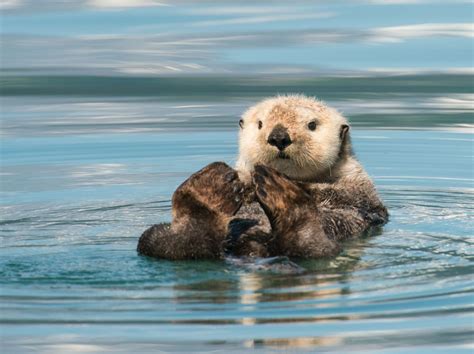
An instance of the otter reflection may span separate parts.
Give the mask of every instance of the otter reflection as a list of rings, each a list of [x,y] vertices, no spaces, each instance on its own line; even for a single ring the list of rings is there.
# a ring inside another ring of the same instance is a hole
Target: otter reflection
[[[192,277],[186,269],[178,266],[176,276],[181,281],[181,285],[174,285],[174,300],[178,306],[184,306],[188,309],[204,311],[212,311],[212,318],[201,317],[197,319],[174,320],[173,323],[180,323],[210,325],[227,325],[248,326],[314,323],[327,323],[357,319],[358,315],[341,313],[338,309],[338,302],[344,301],[344,297],[351,294],[349,279],[356,270],[362,269],[364,265],[360,263],[367,240],[366,236],[347,244],[346,251],[331,260],[308,260],[295,262],[306,271],[296,274],[279,273],[272,269],[255,271],[248,265],[230,264],[219,273],[218,269],[223,265],[218,261],[208,274],[200,272],[200,276],[207,277],[193,282]],[[259,338],[250,336],[239,343],[249,348],[255,346],[300,347],[327,345],[338,339],[319,337],[316,331],[313,337],[304,335],[300,338]],[[381,232],[373,229],[371,234]]]

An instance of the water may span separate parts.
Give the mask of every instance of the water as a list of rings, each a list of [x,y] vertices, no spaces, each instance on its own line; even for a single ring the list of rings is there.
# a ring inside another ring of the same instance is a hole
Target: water
[[[473,253],[472,243],[473,189],[472,91],[472,77],[415,77],[306,80],[259,80],[244,79],[222,81],[220,90],[209,89],[217,78],[202,79],[199,97],[177,91],[165,96],[145,85],[135,96],[128,90],[118,93],[104,85],[102,91],[85,96],[83,88],[57,96],[57,82],[40,82],[41,92],[35,91],[35,78],[16,92],[3,81],[1,161],[1,346],[3,352],[96,352],[191,351],[240,352],[245,349],[326,351],[431,352],[472,351]],[[298,261],[305,273],[268,272],[230,262],[171,262],[140,257],[134,252],[139,234],[151,224],[170,220],[171,193],[187,176],[206,164],[219,159],[234,164],[237,152],[237,124],[239,113],[262,96],[286,90],[317,94],[346,113],[353,123],[353,139],[357,155],[372,176],[390,212],[392,220],[376,235],[347,243],[343,254],[331,260]],[[89,87],[83,83],[71,87]]]

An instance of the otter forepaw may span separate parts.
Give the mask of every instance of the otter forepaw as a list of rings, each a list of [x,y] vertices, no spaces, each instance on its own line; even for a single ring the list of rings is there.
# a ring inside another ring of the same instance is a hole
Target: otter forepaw
[[[295,183],[274,169],[261,165],[257,165],[253,174],[253,180],[255,187],[257,199],[265,211],[270,220],[277,218],[292,211],[296,207],[306,203],[310,201],[310,197],[308,193]]]
[[[207,166],[194,174],[177,189],[173,197],[173,205],[178,204],[182,201],[188,202],[191,198],[197,201],[201,205],[219,214],[231,215],[235,214],[240,207],[242,203],[244,188],[243,183],[239,180],[238,173],[226,164],[222,162],[216,162]]]
[[[238,173],[234,170],[226,165],[225,173],[219,167],[209,176],[212,186],[209,192],[204,195],[205,203],[219,213],[222,213],[228,215],[234,215],[238,210],[242,204],[244,191],[244,184],[239,179]]]
[[[228,232],[224,241],[223,242],[223,248],[225,253],[233,253],[237,246],[242,235],[249,229],[259,223],[257,220],[236,218],[229,222],[228,227]]]

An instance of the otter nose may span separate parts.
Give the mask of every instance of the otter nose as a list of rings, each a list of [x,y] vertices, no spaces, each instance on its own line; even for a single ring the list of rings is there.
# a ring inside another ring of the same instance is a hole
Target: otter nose
[[[283,151],[287,146],[291,145],[292,142],[290,137],[286,128],[281,125],[278,125],[274,127],[274,128],[271,132],[268,138],[267,142],[271,145],[276,147],[280,150],[278,151]]]

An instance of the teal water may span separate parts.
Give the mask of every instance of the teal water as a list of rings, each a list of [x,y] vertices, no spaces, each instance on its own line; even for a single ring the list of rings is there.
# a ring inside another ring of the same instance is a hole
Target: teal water
[[[339,352],[357,351],[437,353],[471,351],[473,334],[473,199],[472,78],[439,77],[428,79],[414,76],[383,81],[364,79],[314,81],[307,87],[301,80],[282,87],[280,81],[259,81],[264,88],[256,91],[252,79],[239,80],[239,91],[224,82],[220,90],[205,90],[213,79],[196,84],[200,95],[163,95],[146,85],[137,95],[112,91],[89,94],[84,89],[57,96],[57,82],[41,82],[44,91],[36,92],[27,84],[24,91],[8,91],[3,84],[1,159],[1,306],[1,346],[4,353],[30,352],[59,353],[79,352],[210,351],[226,353],[252,348],[263,351],[296,350]],[[139,257],[134,250],[140,233],[152,223],[170,220],[171,193],[188,175],[210,162],[220,160],[234,164],[237,152],[237,125],[239,114],[262,95],[298,90],[320,96],[343,111],[353,121],[353,137],[356,153],[374,180],[391,213],[391,221],[376,235],[348,243],[343,254],[331,260],[297,262],[307,270],[302,274],[281,274],[240,267],[232,262],[172,262]],[[183,85],[171,79],[167,84]],[[411,87],[406,93],[399,87]]]

